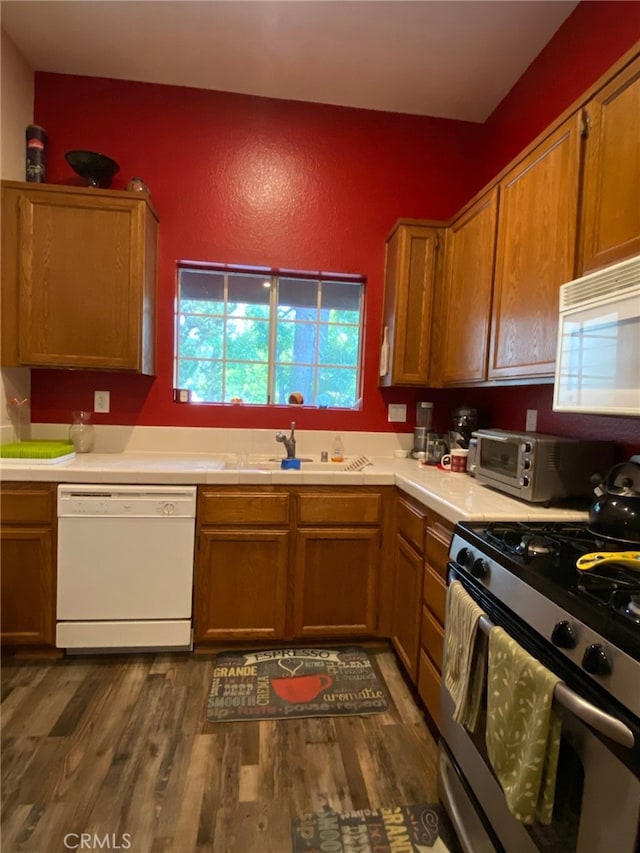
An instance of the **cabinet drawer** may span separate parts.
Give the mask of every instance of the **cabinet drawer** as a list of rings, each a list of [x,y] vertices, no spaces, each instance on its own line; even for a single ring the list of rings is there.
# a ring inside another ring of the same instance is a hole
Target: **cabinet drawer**
[[[397,527],[399,532],[418,550],[420,554],[424,554],[425,524],[426,515],[406,500],[400,497],[397,503]]]
[[[422,611],[422,626],[421,641],[422,651],[426,651],[428,655],[438,671],[441,672],[442,666],[444,634],[444,630],[427,608],[423,606]]]
[[[427,523],[426,544],[426,556],[428,561],[431,566],[440,576],[446,580],[447,570],[448,553],[453,533],[453,525],[440,517],[429,514]]]
[[[423,650],[421,651],[419,662],[418,689],[419,694],[433,720],[440,730],[441,711],[440,710],[440,689],[441,679],[439,674]]]
[[[299,518],[299,524],[379,524],[381,516],[381,493],[329,493],[318,492],[298,494]]]
[[[423,594],[424,602],[434,614],[441,625],[444,625],[446,608],[446,592],[447,588],[444,579],[439,575],[427,564],[425,564]]]
[[[15,487],[4,486],[0,495],[0,517],[3,524],[31,524],[35,523],[52,524],[55,518],[55,486],[36,486],[25,484],[20,484]]]
[[[201,491],[199,502],[199,524],[217,524],[258,525],[262,524],[281,525],[287,525],[289,514],[289,494],[283,493],[215,492]]]

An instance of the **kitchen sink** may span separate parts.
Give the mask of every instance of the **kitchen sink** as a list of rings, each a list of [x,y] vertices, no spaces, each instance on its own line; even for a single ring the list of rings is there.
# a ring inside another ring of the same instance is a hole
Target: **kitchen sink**
[[[249,455],[245,462],[237,459],[233,459],[226,461],[225,468],[231,470],[275,471],[286,470],[281,468],[281,464],[283,457],[271,457],[267,458],[258,456],[253,456]],[[299,457],[301,464],[300,471],[327,472],[339,470],[343,467],[329,462],[320,462],[310,457]]]

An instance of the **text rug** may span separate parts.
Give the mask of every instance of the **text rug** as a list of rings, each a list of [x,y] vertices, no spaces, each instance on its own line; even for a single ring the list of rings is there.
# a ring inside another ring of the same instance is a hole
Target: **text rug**
[[[360,647],[353,646],[340,648],[299,648],[222,652],[215,657],[212,683],[207,705],[207,719],[213,722],[346,715],[367,715],[383,712],[388,709],[388,699],[385,688],[365,650]]]
[[[437,804],[422,804],[373,810],[367,809],[344,813],[337,813],[328,809],[322,812],[302,815],[292,822],[292,853],[447,853],[457,848],[448,823]]]

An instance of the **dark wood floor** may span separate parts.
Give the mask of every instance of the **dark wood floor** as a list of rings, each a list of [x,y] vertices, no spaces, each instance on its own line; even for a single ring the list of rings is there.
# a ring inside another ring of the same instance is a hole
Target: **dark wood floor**
[[[51,662],[2,662],[2,853],[66,853],[83,833],[109,835],[110,849],[128,849],[135,853],[189,853],[196,850],[217,853],[289,853],[291,818],[307,811],[319,811],[326,805],[340,811],[435,802],[435,743],[389,650],[372,651],[394,701],[387,712],[371,716],[257,722],[207,723],[204,710],[212,676],[213,656],[148,655],[75,657]]]

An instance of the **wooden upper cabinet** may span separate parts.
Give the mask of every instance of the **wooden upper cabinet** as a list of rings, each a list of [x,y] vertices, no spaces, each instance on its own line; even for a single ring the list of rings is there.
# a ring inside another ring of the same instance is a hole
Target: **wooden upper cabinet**
[[[451,225],[447,231],[443,283],[443,315],[440,363],[440,379],[446,386],[486,380],[497,224],[498,208],[498,188],[494,187]]]
[[[127,192],[40,184],[3,182],[3,260],[2,264],[3,364],[121,370],[153,375],[155,371],[155,306],[157,235],[158,220],[147,196]]]
[[[388,370],[378,378],[380,386],[410,385],[423,386],[429,383],[430,373],[431,329],[438,264],[439,248],[443,242],[444,230],[433,225],[420,224],[414,220],[399,220],[387,241],[385,267],[385,287],[383,327],[387,329],[389,348]]]
[[[581,256],[580,273],[586,273],[640,252],[640,56],[622,71],[585,106],[588,135],[585,148],[584,184],[581,217]]]
[[[543,377],[553,375],[555,361],[559,287],[574,277],[576,251],[582,120],[580,114],[575,114],[514,167],[499,183],[500,203],[492,317],[491,347],[488,379]]]

